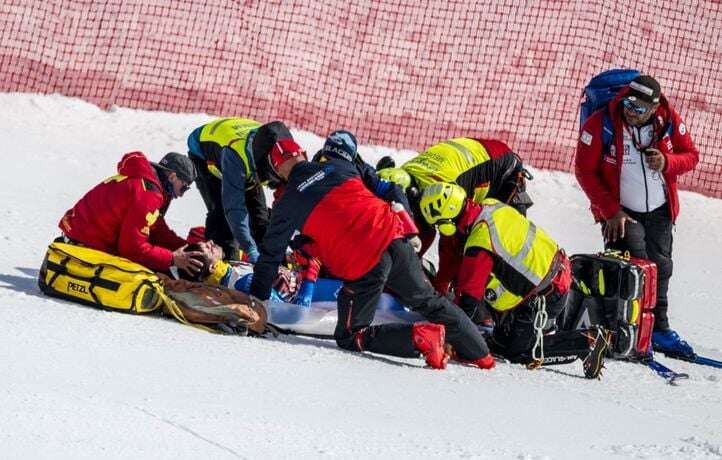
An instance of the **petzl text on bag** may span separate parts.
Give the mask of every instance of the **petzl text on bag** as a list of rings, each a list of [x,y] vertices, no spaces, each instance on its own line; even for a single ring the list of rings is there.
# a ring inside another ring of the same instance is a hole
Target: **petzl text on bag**
[[[101,308],[138,314],[144,314],[158,311],[163,306],[163,288],[158,276],[151,270],[130,260],[86,247],[58,242],[54,242],[49,246],[40,270],[38,282],[40,289],[47,295],[77,302]]]

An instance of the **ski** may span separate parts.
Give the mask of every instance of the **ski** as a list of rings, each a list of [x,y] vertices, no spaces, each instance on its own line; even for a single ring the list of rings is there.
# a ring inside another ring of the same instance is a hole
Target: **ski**
[[[651,358],[646,360],[642,361],[642,363],[647,365],[651,369],[656,372],[659,376],[663,378],[671,385],[677,385],[677,380],[689,378],[689,375],[685,373],[679,373],[672,370],[667,367],[661,363]]]
[[[676,359],[696,364],[704,365],[722,369],[722,361],[716,360],[698,355],[697,354],[691,355],[680,355],[676,354],[664,353],[665,356],[674,359]]]

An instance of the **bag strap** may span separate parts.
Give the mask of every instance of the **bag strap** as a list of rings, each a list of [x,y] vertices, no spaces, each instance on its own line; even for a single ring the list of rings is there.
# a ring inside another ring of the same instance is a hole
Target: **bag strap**
[[[120,283],[101,278],[100,275],[104,267],[99,265],[92,277],[86,277],[70,274],[67,269],[67,264],[71,258],[66,256],[60,264],[58,264],[48,260],[47,264],[47,268],[55,272],[48,284],[52,286],[58,276],[65,275],[80,280],[88,281],[92,287],[96,286],[113,291],[117,291],[120,287]]]
[[[54,271],[54,273],[51,278],[46,285],[53,287],[54,283],[60,275],[64,273],[67,274],[67,270],[66,265],[71,258],[67,255],[61,262],[61,264],[56,264],[48,259],[46,265],[46,269]]]
[[[602,142],[604,151],[608,152],[614,138],[614,128],[613,123],[610,116],[608,107],[604,106],[604,112],[602,130]]]

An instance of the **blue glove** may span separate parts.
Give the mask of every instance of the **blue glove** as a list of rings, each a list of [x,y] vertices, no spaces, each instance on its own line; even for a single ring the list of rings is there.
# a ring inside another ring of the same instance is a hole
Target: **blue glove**
[[[273,288],[271,289],[270,300],[274,301],[283,302],[285,301],[283,299],[275,288]]]
[[[294,303],[301,306],[306,307],[311,307],[312,299],[316,282],[308,280],[304,280],[302,283],[297,295]]]
[[[235,282],[233,287],[237,290],[249,294],[253,278],[253,273],[250,273],[240,278]],[[283,300],[276,289],[272,289],[269,300],[275,301],[279,301],[283,302]]]

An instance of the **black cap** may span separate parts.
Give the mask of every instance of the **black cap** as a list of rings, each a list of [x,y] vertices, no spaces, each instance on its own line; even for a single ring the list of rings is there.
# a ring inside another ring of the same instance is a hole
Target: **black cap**
[[[179,179],[188,184],[190,184],[195,181],[197,174],[194,164],[187,156],[174,152],[169,152],[157,163],[152,163],[156,166],[165,170],[175,172]]]
[[[640,100],[652,104],[659,103],[660,100],[661,90],[659,83],[652,77],[648,75],[640,75],[633,80],[629,85],[630,90],[626,93],[625,98],[631,101],[635,101]]]
[[[263,125],[258,128],[253,138],[252,145],[252,151],[257,173],[262,182],[272,179],[270,172],[270,165],[268,157],[271,149],[279,140],[293,138],[289,130],[283,122],[279,121],[274,121]]]

